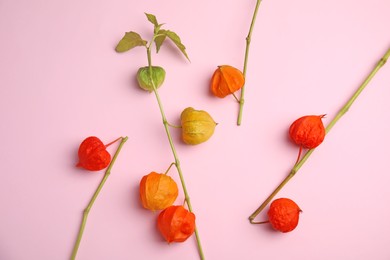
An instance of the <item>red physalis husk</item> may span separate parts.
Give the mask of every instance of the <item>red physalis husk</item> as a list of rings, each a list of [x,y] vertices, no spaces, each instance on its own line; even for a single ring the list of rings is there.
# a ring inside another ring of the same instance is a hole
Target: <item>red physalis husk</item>
[[[300,146],[300,147],[296,163],[299,161],[302,150],[301,148],[312,149],[320,145],[323,141],[325,137],[326,130],[321,119],[326,115],[307,115],[309,116],[304,116],[294,121],[291,125],[289,129],[289,135],[291,140],[295,143]]]
[[[292,141],[303,148],[312,149],[316,147],[321,144],[325,137],[325,128],[321,119],[326,115],[310,115],[308,116],[304,116],[298,119],[293,122],[289,129],[289,135]]]
[[[293,230],[297,227],[299,220],[299,215],[301,211],[299,207],[293,200],[286,198],[280,198],[275,200],[271,203],[270,208],[267,214],[268,214],[269,221],[274,229],[284,233],[289,232]]]
[[[182,206],[170,206],[161,212],[158,217],[157,221],[157,225],[158,229],[164,238],[168,243],[175,242],[183,242],[194,233],[195,227],[195,215],[191,212],[190,212]]]
[[[87,170],[94,171],[98,171],[103,169],[107,167],[111,160],[111,155],[107,152],[106,147],[99,138],[94,136],[90,136],[83,141],[80,146],[78,152],[79,161],[76,166],[81,167]]]

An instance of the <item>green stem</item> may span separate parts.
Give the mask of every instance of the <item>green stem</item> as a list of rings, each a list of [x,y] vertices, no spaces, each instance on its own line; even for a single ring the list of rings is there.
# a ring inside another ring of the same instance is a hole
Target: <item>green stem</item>
[[[182,126],[178,125],[180,126],[176,125],[174,125],[167,122],[168,126],[172,127],[173,128],[182,128]]]
[[[368,84],[378,71],[386,62],[390,56],[390,47],[383,57],[379,61],[371,72],[366,78],[350,99],[346,103],[339,111],[336,115],[326,127],[326,133],[328,133],[340,118],[346,113],[357,98]],[[250,223],[254,224],[258,223],[254,221],[256,217],[266,206],[274,197],[285,185],[298,171],[311,155],[315,149],[309,149],[305,154],[301,160],[297,163],[294,166],[290,172],[287,176],[271,194],[260,206],[253,214],[249,217]]]
[[[167,121],[161,100],[153,79],[152,75],[152,71],[151,52],[150,46],[147,47],[147,52],[149,71],[149,75],[153,88],[158,104],[162,118],[163,123],[168,139],[171,148],[175,161],[175,165],[177,169],[182,186],[185,197],[185,200],[188,206],[189,212],[193,212],[192,206],[190,200],[181,168],[179,158],[176,151],[171,134],[170,134],[168,121]],[[205,259],[204,257],[203,250],[201,245],[200,238],[197,228],[195,226],[195,233],[200,259]]]
[[[105,183],[111,172],[111,170],[123,145],[128,139],[127,135],[126,137],[122,138],[121,142],[118,147],[104,175],[104,176],[95,192],[92,197],[89,203],[85,209],[83,213],[83,216],[82,221],[74,247],[72,252],[71,259],[74,260],[76,257],[78,250],[83,234],[86,224],[88,216],[88,215],[94,203]]]
[[[243,74],[246,81],[247,62],[248,64],[249,50],[251,41],[251,37],[254,26],[256,19],[261,0],[257,0],[257,1],[253,15],[250,27],[249,32],[246,38],[246,42],[245,57],[244,61]],[[239,110],[239,114],[237,120],[237,125],[241,125],[242,117],[242,113],[244,104],[245,86],[245,84],[241,89],[241,94],[239,102],[240,104]]]
[[[165,172],[164,174],[167,175],[172,166],[175,165],[175,162],[172,162],[168,168]]]

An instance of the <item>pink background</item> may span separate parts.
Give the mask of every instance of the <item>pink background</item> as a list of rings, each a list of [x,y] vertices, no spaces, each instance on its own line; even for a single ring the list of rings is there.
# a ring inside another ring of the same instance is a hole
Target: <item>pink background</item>
[[[191,148],[180,141],[180,130],[171,129],[195,213],[206,259],[390,259],[390,210],[389,137],[390,63],[384,66],[349,111],[332,130],[323,143],[277,197],[290,197],[303,209],[298,227],[291,233],[283,234],[272,230],[269,225],[249,225],[248,217],[288,173],[294,163],[298,149],[287,140],[287,128],[296,118],[309,114],[328,114],[323,123],[328,123],[361,83],[390,45],[390,0],[264,1],[261,5],[253,34],[248,66],[246,99],[242,127],[235,126],[238,106],[231,96],[221,100],[210,95],[208,87],[210,78],[217,65],[229,64],[242,69],[246,37],[256,1],[189,1],[175,0],[153,1],[116,0],[112,1],[54,1],[0,0],[0,120],[2,177],[0,183],[0,260],[36,259],[69,259],[77,234],[83,211],[103,176],[103,172],[87,172],[74,167],[80,142],[89,135],[96,135],[106,143],[120,136],[129,136],[108,180],[91,211],[77,259],[199,259],[194,236],[182,244],[167,245],[155,228],[156,214],[142,209],[138,199],[138,184],[142,176],[152,171],[163,172],[173,160],[154,96],[138,89],[133,78],[138,68],[146,65],[146,51],[140,47],[123,54],[115,53],[114,48],[125,32],[133,30],[150,40],[152,27],[143,12],[155,13],[160,23],[179,34],[187,49],[191,64],[170,44],[164,45],[159,54],[153,56],[154,64],[164,66],[167,72],[166,81],[160,92],[168,120],[173,124],[178,124],[181,111],[188,106],[208,111],[219,124],[213,137],[206,143]],[[172,169],[171,176],[179,181],[176,171]],[[265,211],[259,215],[258,220],[266,219]],[[180,192],[177,203],[181,203],[184,194]],[[116,145],[108,149],[113,154]]]

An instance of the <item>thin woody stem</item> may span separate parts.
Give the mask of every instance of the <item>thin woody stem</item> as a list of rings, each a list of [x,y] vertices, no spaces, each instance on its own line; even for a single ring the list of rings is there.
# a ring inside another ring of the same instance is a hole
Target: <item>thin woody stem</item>
[[[246,79],[247,64],[248,62],[249,52],[252,34],[255,23],[261,0],[257,0],[250,27],[249,32],[246,38],[246,44],[245,55],[243,71],[244,78]],[[241,125],[242,117],[242,113],[244,104],[245,86],[245,84],[241,89],[241,94],[239,102],[240,106],[239,107],[239,114],[237,120],[237,125]]]
[[[240,101],[234,93],[232,93],[233,96],[238,103],[240,103]]]
[[[118,138],[111,142],[105,145],[105,147],[107,147],[120,140],[121,139],[123,138],[121,137]]]
[[[300,157],[302,153],[303,148],[302,145],[301,145],[299,149],[298,155],[295,163],[296,165],[299,161]]]
[[[104,185],[110,174],[113,166],[121,149],[124,144],[128,139],[127,135],[126,137],[122,137],[119,139],[122,139],[105,173],[103,178],[100,183],[87,206],[84,211],[82,221],[76,241],[75,245],[72,252],[71,258],[72,260],[76,259],[76,257],[78,250],[83,234],[86,224],[88,217],[88,215],[95,201]]]
[[[175,128],[182,128],[182,126],[174,125],[167,122],[168,126]]]
[[[150,47],[151,46],[147,47],[147,52],[149,71],[149,75],[157,101],[160,111],[162,118],[163,123],[168,139],[175,161],[174,163],[177,169],[182,186],[188,208],[189,212],[193,212],[192,206],[190,200],[190,199],[185,182],[181,168],[179,158],[176,151],[171,134],[170,133],[168,121],[167,121],[161,100],[157,89],[153,80],[152,73],[151,51]],[[195,234],[199,253],[200,259],[205,260],[204,256],[197,227],[195,227]]]
[[[173,165],[175,165],[175,162],[172,162],[168,168],[165,172],[164,174],[167,175],[167,174]]]
[[[271,222],[268,220],[264,221],[256,222],[250,222],[253,224],[265,224]]]
[[[336,115],[326,127],[326,133],[328,133],[337,122],[349,109],[354,102],[371,80],[379,70],[387,61],[390,56],[390,47],[385,54],[380,60],[353,95],[339,111]],[[256,217],[266,206],[285,185],[298,171],[311,155],[315,149],[309,149],[305,154],[299,162],[295,164],[290,172],[287,176],[271,194],[249,218],[251,224],[257,224],[254,220]]]

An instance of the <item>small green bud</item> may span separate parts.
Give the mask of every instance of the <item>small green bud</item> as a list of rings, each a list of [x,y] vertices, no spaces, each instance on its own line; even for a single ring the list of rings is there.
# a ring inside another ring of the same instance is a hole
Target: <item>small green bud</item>
[[[149,75],[149,68],[147,65],[146,67],[142,67],[138,70],[137,75],[137,80],[140,87],[145,90],[151,92],[153,91],[153,86],[150,80]],[[152,66],[152,76],[155,87],[158,88],[163,84],[165,77],[165,71],[162,67],[156,66]]]

